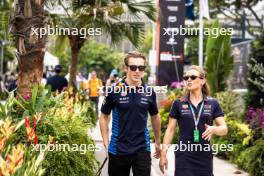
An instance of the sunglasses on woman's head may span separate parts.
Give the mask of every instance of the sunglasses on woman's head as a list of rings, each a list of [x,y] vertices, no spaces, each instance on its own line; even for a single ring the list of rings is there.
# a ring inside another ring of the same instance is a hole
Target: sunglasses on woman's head
[[[132,65],[128,65],[129,69],[132,71],[136,71],[138,69],[140,71],[144,71],[146,67],[147,66],[141,65],[142,66]]]
[[[190,79],[188,78],[191,78],[191,80],[194,80],[198,78],[203,79],[203,77],[200,77],[195,75],[191,75],[189,76],[185,76],[182,78],[186,81]]]

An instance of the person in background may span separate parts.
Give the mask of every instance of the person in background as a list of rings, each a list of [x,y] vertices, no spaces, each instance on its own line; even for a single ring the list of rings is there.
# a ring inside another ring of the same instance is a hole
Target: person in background
[[[91,73],[91,78],[88,82],[89,96],[91,101],[95,103],[96,108],[96,112],[98,112],[99,95],[99,91],[102,86],[103,86],[102,83],[101,79],[97,78],[97,74],[95,70],[94,69]]]
[[[109,86],[110,86],[118,82],[119,82],[119,80],[118,73],[116,69],[113,69],[111,72],[109,77],[106,82],[106,87]]]
[[[12,71],[11,73],[5,75],[4,83],[6,88],[7,88],[8,91],[10,86],[10,85],[14,83],[15,79],[15,75]]]
[[[47,79],[53,76],[52,70],[54,69],[50,70],[47,69],[46,73],[46,77]]]
[[[16,82],[16,78],[15,73],[12,72],[9,77],[8,80],[8,84],[7,88],[9,92],[14,91],[16,90],[17,86]]]
[[[88,82],[89,80],[84,77],[81,83],[81,89],[86,95],[89,91],[89,86]]]
[[[77,76],[76,74],[76,85],[78,90],[79,90],[83,87],[81,87],[82,85],[82,81],[83,83],[84,78],[81,72],[78,72]]]
[[[54,71],[55,71],[55,75],[49,78],[48,77],[47,84],[48,85],[52,86],[51,87],[51,91],[53,92],[58,90],[60,92],[65,88],[69,87],[68,86],[68,82],[65,77],[64,77],[60,75],[62,70],[62,66],[60,65],[56,65]]]
[[[2,80],[2,76],[0,76],[0,101],[1,99],[4,94],[5,94],[6,90],[3,79]]]
[[[43,72],[43,78],[42,76],[41,84],[45,86],[47,83],[47,79],[46,74],[47,73]]]

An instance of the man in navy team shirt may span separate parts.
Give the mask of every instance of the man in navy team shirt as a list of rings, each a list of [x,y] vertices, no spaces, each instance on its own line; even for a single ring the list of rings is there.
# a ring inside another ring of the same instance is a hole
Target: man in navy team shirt
[[[160,154],[160,119],[158,114],[158,110],[156,102],[156,95],[154,91],[149,95],[149,87],[142,80],[144,73],[146,61],[145,56],[137,52],[129,52],[126,56],[124,60],[126,67],[126,77],[114,86],[111,89],[106,96],[101,109],[100,124],[101,133],[109,161],[108,170],[109,176],[129,176],[131,167],[134,176],[149,176],[151,169],[150,143],[149,138],[149,132],[147,128],[148,112],[151,116],[151,121],[154,133],[156,151],[154,155],[155,158],[159,158]],[[108,119],[112,110],[112,136],[109,144]]]

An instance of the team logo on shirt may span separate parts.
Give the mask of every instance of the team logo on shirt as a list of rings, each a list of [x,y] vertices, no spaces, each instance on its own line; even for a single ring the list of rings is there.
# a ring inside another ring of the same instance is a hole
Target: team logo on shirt
[[[141,103],[144,104],[148,104],[148,99],[143,97],[141,97]]]
[[[211,105],[204,105],[204,108],[207,109],[211,109]]]
[[[212,106],[210,105],[204,105],[204,109],[203,113],[206,114],[211,115],[212,111]]]
[[[129,103],[129,97],[120,97],[119,99],[119,103],[124,104]]]
[[[187,104],[183,104],[185,105],[182,105],[183,110],[184,109],[188,109],[188,105]]]
[[[181,109],[181,114],[184,115],[190,115],[191,113],[190,109]]]

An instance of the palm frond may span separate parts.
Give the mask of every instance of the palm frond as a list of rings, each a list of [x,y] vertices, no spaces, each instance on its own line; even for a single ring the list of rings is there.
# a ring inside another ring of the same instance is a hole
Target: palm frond
[[[154,21],[156,20],[156,10],[154,2],[150,0],[142,1],[139,2],[124,0],[126,2],[122,3],[127,6],[128,12],[126,12],[130,14],[131,15],[137,15],[138,13],[142,13],[148,17],[150,19]]]
[[[57,55],[61,55],[59,54],[65,51],[65,47],[66,49],[68,45],[69,47],[69,42],[67,36],[63,35],[57,35],[56,38],[54,52],[53,54]]]
[[[55,18],[53,18],[53,23],[63,27],[76,28],[102,28],[105,33],[110,36],[113,44],[119,43],[124,37],[128,39],[133,45],[137,47],[139,43],[143,41],[144,37],[144,24],[142,18],[147,17],[152,20],[155,20],[156,9],[153,0],[144,0],[139,2],[127,0],[73,0],[69,3],[71,3],[72,12],[68,17],[64,16],[58,16]],[[63,8],[68,11],[65,6]],[[61,3],[61,0],[58,2]]]

